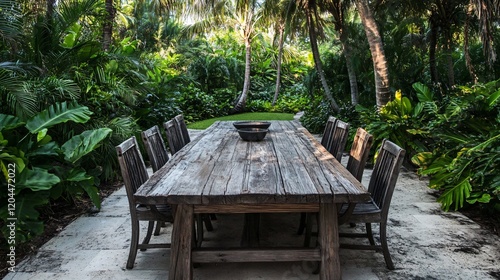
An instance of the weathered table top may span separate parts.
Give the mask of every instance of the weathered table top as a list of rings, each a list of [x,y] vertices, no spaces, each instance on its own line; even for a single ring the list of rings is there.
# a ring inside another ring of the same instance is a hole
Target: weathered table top
[[[216,122],[198,137],[173,156],[168,163],[153,175],[138,191],[135,196],[139,203],[160,203],[197,205],[254,204],[348,203],[354,203],[369,200],[369,195],[358,181],[329,153],[321,145],[311,134],[296,121],[273,121],[264,140],[257,142],[248,142],[241,139],[231,122]]]

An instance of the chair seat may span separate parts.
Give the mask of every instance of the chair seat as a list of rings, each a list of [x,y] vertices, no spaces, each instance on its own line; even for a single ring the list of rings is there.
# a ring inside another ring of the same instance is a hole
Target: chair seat
[[[360,203],[356,204],[354,209],[351,215],[347,218],[345,222],[352,223],[360,223],[358,222],[366,223],[369,219],[369,222],[373,223],[381,222],[381,210],[372,199],[370,202]],[[344,204],[339,212],[341,217],[347,210],[349,206],[348,204]]]

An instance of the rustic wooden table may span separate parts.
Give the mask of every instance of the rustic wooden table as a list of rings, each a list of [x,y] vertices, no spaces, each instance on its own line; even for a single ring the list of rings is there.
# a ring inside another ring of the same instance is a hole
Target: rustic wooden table
[[[355,203],[369,200],[370,196],[359,182],[329,153],[319,143],[311,134],[296,121],[273,121],[264,140],[257,142],[246,142],[241,139],[231,122],[217,122],[207,129],[197,138],[178,152],[137,191],[136,196],[138,203],[176,204],[177,208],[173,227],[170,269],[169,279],[193,279],[193,263],[214,262],[315,261],[320,261],[320,279],[341,279],[339,256],[337,205],[344,203]],[[195,248],[192,241],[194,214],[203,213],[284,213],[287,212],[319,212],[319,246],[312,248],[301,247],[297,248]]]

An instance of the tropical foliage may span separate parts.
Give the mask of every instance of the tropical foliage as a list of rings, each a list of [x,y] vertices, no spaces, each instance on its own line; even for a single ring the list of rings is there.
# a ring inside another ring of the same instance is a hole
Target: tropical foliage
[[[0,114],[0,144],[3,148],[0,157],[0,167],[2,171],[2,181],[8,182],[13,192],[12,196],[7,192],[0,192],[0,198],[5,202],[10,197],[15,199],[15,207],[10,207],[6,204],[0,208],[0,217],[5,224],[15,211],[18,243],[43,232],[43,223],[38,220],[39,214],[37,209],[42,206],[48,204],[49,200],[64,197],[68,199],[76,199],[85,192],[96,206],[100,208],[100,198],[98,192],[99,181],[94,176],[99,167],[96,161],[94,168],[83,168],[82,164],[83,158],[96,149],[107,136],[111,133],[111,129],[105,128],[84,131],[64,142],[58,141],[52,137],[49,129],[66,122],[83,123],[88,121],[92,113],[87,107],[72,103],[56,103],[45,110],[25,120],[12,115]],[[8,171],[11,164],[15,164],[15,176],[10,176]],[[6,237],[8,228],[2,227],[3,232]]]
[[[465,202],[472,204],[477,203],[489,204],[491,208],[500,210],[500,167],[500,81],[496,81],[485,84],[480,84],[470,87],[464,86],[460,87],[439,105],[430,101],[422,105],[422,111],[433,113],[434,117],[422,130],[433,142],[433,150],[415,155],[412,160],[420,167],[418,171],[420,175],[429,175],[431,178],[429,187],[443,191],[438,199],[445,210],[462,208]],[[421,85],[417,87],[419,95],[430,94],[429,89]]]
[[[41,232],[42,227],[37,215],[48,203],[63,199],[70,201],[86,196],[99,206],[99,184],[115,181],[118,173],[115,146],[127,138],[182,113],[188,123],[209,118],[225,116],[236,111],[293,113],[305,111],[301,121],[312,133],[321,133],[329,114],[350,122],[351,127],[365,127],[374,134],[377,142],[389,138],[407,150],[407,167],[418,164],[420,174],[431,177],[431,187],[444,191],[440,199],[446,210],[461,208],[466,202],[498,205],[498,178],[492,170],[498,169],[498,97],[495,81],[500,78],[500,63],[495,59],[500,45],[498,29],[493,28],[498,19],[498,1],[328,1],[286,0],[246,1],[140,1],[64,0],[60,1],[0,0],[0,153],[3,188],[7,164],[16,163],[18,186],[16,196],[22,204],[15,209],[21,223],[19,236],[25,240]],[[6,213],[3,207],[0,216],[5,219]],[[366,33],[368,26],[374,33]]]

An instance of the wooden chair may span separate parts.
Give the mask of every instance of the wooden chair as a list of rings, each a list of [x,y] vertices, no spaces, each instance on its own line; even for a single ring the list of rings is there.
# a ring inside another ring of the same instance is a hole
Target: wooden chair
[[[138,249],[143,250],[150,248],[170,248],[170,243],[165,243],[149,244],[153,230],[155,221],[173,223],[173,217],[172,208],[168,205],[145,205],[139,204],[134,200],[134,195],[139,187],[147,180],[149,176],[137,143],[135,136],[125,141],[116,147],[119,163],[128,198],[131,217],[132,233],[129,255],[126,266],[128,270],[133,268]],[[140,226],[138,221],[149,221],[147,232],[143,242],[139,245]]]
[[[326,148],[324,149],[330,150],[331,146],[333,132],[337,121],[336,117],[330,116],[327,121],[322,137],[321,142],[322,146]]]
[[[142,132],[141,135],[144,144],[152,167],[153,172],[155,172],[161,168],[169,159],[168,153],[166,148],[165,143],[162,137],[159,129],[157,125],[156,125]],[[165,226],[163,222],[158,222],[155,229],[154,234],[156,236],[160,234],[161,226]]]
[[[356,132],[350,152],[350,153],[346,168],[359,182],[361,182],[366,163],[370,152],[371,147],[373,143],[373,136],[366,131],[362,128],[358,128]]]
[[[153,171],[154,173],[163,166],[169,159],[168,153],[166,148],[165,143],[162,137],[159,129],[157,125],[156,125],[146,130],[141,133],[142,139],[149,157]]]
[[[405,150],[388,140],[384,138],[368,186],[368,190],[371,194],[371,201],[364,203],[359,203],[352,207],[349,205],[343,205],[339,213],[339,224],[348,223],[365,223],[365,233],[348,233],[340,232],[338,236],[357,238],[363,237],[368,238],[370,245],[360,244],[347,244],[341,243],[340,248],[363,250],[369,250],[382,251],[387,267],[391,270],[395,269],[392,261],[388,247],[387,238],[387,221],[390,204],[405,154]],[[380,244],[376,246],[373,236],[371,225],[373,223],[379,223],[380,237]],[[312,236],[306,232],[306,239]],[[305,242],[309,246],[309,241]]]
[[[176,123],[175,118],[164,123],[164,125],[170,150],[172,155],[177,152],[190,142],[189,135],[188,138],[189,142],[185,142],[182,135],[182,131]],[[213,226],[211,222],[210,214],[202,214],[196,217],[198,230],[197,233],[198,234],[197,239],[198,240],[197,245],[200,246],[203,239],[203,221],[208,232],[213,230]],[[187,134],[187,127],[186,132]]]
[[[364,250],[374,250],[378,251],[382,250],[387,267],[393,271],[394,267],[388,247],[386,234],[387,230],[387,221],[390,204],[395,186],[398,178],[405,154],[405,150],[388,140],[384,138],[368,186],[368,190],[371,194],[371,201],[360,204],[356,204],[350,215],[346,215],[347,219],[344,222],[357,223],[365,223],[366,233],[341,233],[340,236],[345,237],[364,237],[368,238],[370,245],[346,244],[340,244],[341,248]],[[380,235],[380,245],[375,245],[371,225],[373,223],[379,223]],[[341,210],[341,214],[346,212],[348,208],[346,204]]]
[[[348,162],[346,168],[359,182],[362,182],[362,178],[365,167],[370,151],[371,147],[373,143],[373,136],[366,131],[362,128],[358,128],[351,148],[349,157]],[[308,247],[312,228],[312,216],[318,216],[316,215],[306,215],[305,220],[305,226],[306,234],[304,246]],[[354,227],[356,223],[351,223],[351,226]]]
[[[169,147],[171,154],[173,155],[177,152],[183,147],[184,147],[186,143],[184,141],[181,133],[179,129],[177,129],[175,118],[164,123],[164,127],[166,134]]]
[[[329,144],[326,145],[330,148],[326,149],[341,163],[342,156],[348,139],[349,128],[349,124],[341,120],[337,120],[334,126],[334,128]]]
[[[321,143],[339,162],[341,161],[343,152],[345,148],[348,138],[349,124],[330,116],[327,122]],[[308,246],[309,242],[308,231],[307,227],[310,227],[310,220],[312,215],[304,213],[301,213],[300,221],[298,229],[297,234],[301,235],[304,231],[305,228],[306,230],[305,246]]]
[[[180,114],[176,116],[175,115],[174,119],[177,129],[179,130],[183,140],[184,145],[185,145],[192,141],[191,140],[189,134],[184,118],[182,114]]]

